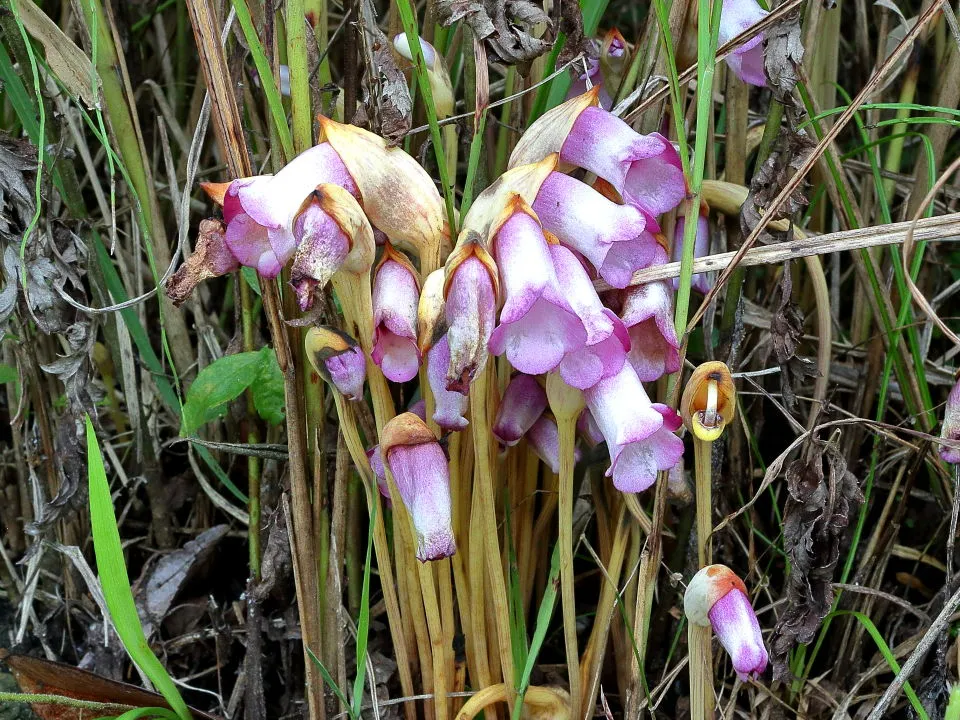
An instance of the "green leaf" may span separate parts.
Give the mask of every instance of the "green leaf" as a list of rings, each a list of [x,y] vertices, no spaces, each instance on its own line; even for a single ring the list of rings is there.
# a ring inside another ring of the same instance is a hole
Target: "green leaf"
[[[86,416],[87,458],[91,526],[97,569],[108,610],[118,635],[131,659],[151,681],[181,720],[192,720],[191,714],[170,676],[148,645],[138,615],[130,585],[110,490],[97,437],[89,416]]]
[[[284,420],[284,378],[277,361],[274,349],[270,347],[265,347],[260,350],[260,366],[256,381],[252,384],[253,401],[256,409],[261,418],[272,424],[281,424]]]
[[[0,384],[14,383],[15,389],[15,394],[18,398],[20,391],[19,384],[19,375],[17,369],[12,366],[4,364],[0,364]]]
[[[243,266],[241,269],[241,274],[243,278],[255,293],[259,296],[261,296],[261,290],[258,275],[254,268]]]
[[[179,717],[168,709],[159,707],[146,707],[142,708],[133,708],[112,720],[144,720],[147,719],[176,720]],[[99,718],[96,720],[110,720],[112,718]]]
[[[182,414],[181,434],[185,436],[192,434],[205,423],[222,416],[226,411],[226,403],[236,399],[245,389],[258,380],[263,359],[261,352],[255,351],[225,356],[213,362],[200,372],[188,391]]]

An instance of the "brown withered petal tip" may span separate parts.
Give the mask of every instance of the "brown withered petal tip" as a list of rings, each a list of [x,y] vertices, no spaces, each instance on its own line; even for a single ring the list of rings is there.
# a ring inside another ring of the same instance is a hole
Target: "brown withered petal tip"
[[[220,220],[205,219],[200,223],[198,240],[194,251],[165,283],[165,292],[176,308],[183,304],[200,282],[208,278],[221,276],[239,268],[239,264],[226,247],[224,240],[225,226]]]
[[[385,425],[381,435],[381,440],[380,444],[383,457],[386,457],[390,449],[398,445],[411,446],[434,442],[438,442],[438,439],[422,419],[412,412],[405,412],[393,418]]]

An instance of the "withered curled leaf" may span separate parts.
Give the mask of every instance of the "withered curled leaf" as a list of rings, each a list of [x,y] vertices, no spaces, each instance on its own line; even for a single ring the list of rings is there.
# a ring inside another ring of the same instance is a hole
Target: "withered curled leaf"
[[[789,653],[795,645],[812,641],[834,600],[833,577],[840,554],[840,544],[851,520],[863,499],[858,479],[848,469],[845,460],[836,443],[811,438],[804,448],[802,456],[790,464],[785,473],[789,495],[784,511],[784,546],[791,563],[787,586],[787,606],[775,628],[771,642],[771,657],[775,681],[789,678]]]
[[[437,4],[438,15],[442,23],[447,26],[462,19],[479,39],[485,40],[489,61],[509,65],[523,65],[548,51],[552,47],[553,33],[553,23],[540,6],[528,0],[442,0]],[[548,32],[543,38],[533,35],[535,25],[545,24]]]
[[[816,364],[813,360],[796,355],[803,332],[803,314],[799,306],[792,301],[792,278],[789,260],[784,266],[779,289],[780,300],[771,321],[771,334],[776,357],[781,370],[780,377],[781,389],[784,405],[791,412],[797,402],[795,388],[807,379],[818,375]]]
[[[794,11],[785,16],[766,31],[767,40],[764,56],[764,64],[769,86],[775,99],[785,105],[794,106],[793,92],[798,80],[797,67],[802,63],[804,52],[801,37],[799,11]]]

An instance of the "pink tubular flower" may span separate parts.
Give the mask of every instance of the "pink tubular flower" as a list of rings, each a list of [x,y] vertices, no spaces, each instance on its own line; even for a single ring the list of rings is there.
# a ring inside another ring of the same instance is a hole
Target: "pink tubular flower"
[[[499,405],[492,431],[501,444],[508,447],[516,445],[540,417],[547,407],[548,402],[545,390],[533,376],[517,373],[511,379],[504,392]]]
[[[684,610],[689,622],[703,627],[711,626],[730,657],[734,668],[742,681],[762,673],[767,665],[768,657],[758,620],[752,607],[744,584],[741,579],[724,565],[709,565],[699,570],[688,584],[684,597]]]
[[[402,500],[411,516],[417,536],[417,558],[422,562],[448,557],[456,553],[456,544],[452,528],[448,462],[443,450],[433,433],[422,420],[408,411],[390,420],[383,429],[381,447],[385,462],[393,477]]]
[[[468,421],[464,418],[468,408],[468,397],[460,392],[447,389],[447,372],[450,361],[450,352],[447,337],[445,335],[427,352],[427,376],[435,401],[433,419],[442,430],[450,432],[462,430],[467,427]]]
[[[764,38],[762,32],[741,45],[725,58],[727,65],[743,82],[760,87],[766,87],[766,77],[764,67]],[[718,47],[723,45],[761,20],[769,13],[760,7],[756,0],[723,0],[718,37]]]
[[[656,242],[649,229],[657,225],[650,217],[636,207],[614,203],[583,182],[562,173],[552,172],[540,187],[533,208],[545,229],[557,236],[561,243],[585,256],[604,280],[614,287],[626,287],[635,270],[648,266],[652,260]]]
[[[351,242],[339,225],[322,207],[316,197],[311,197],[306,203],[294,222],[294,236],[298,244],[291,270],[291,283],[297,296],[301,310],[307,310],[312,306],[314,289],[325,286],[344,263],[350,251]]]
[[[669,281],[656,281],[631,287],[625,292],[621,317],[628,330],[630,338],[630,348],[629,359],[641,381],[647,382],[655,380],[667,373],[675,372],[680,369],[679,344],[674,327],[672,289]]]
[[[544,461],[553,473],[558,474],[560,467],[559,431],[555,419],[550,415],[545,413],[531,426],[526,435],[529,444],[540,459]],[[576,447],[574,454],[575,463],[581,459],[581,451]]]
[[[391,508],[392,504],[382,456],[379,444],[373,446],[365,452],[377,482],[379,492],[385,499],[386,507]],[[425,420],[425,402],[421,400],[409,406],[407,412],[411,412],[422,420]]]
[[[488,345],[496,321],[497,271],[492,259],[481,246],[472,241],[454,250],[447,262],[445,286],[445,316],[448,326],[447,336],[450,360],[446,378],[446,388],[466,394],[473,378],[485,365],[488,355]]]
[[[601,381],[584,392],[585,400],[607,443],[611,464],[606,473],[608,477],[612,476],[615,487],[624,492],[642,492],[654,483],[658,471],[670,469],[683,454],[683,443],[672,432],[682,424],[678,416],[664,406],[651,403],[632,365],[625,363],[618,373]]]
[[[698,216],[694,245],[694,260],[709,255],[710,234],[708,218],[703,205]],[[685,221],[684,216],[678,216],[676,223],[671,256],[671,261],[680,262],[682,258]],[[692,276],[691,281],[692,288],[703,294],[708,293],[713,284],[711,279],[707,273],[697,273]],[[679,286],[679,278],[673,278],[672,283],[675,291]]]
[[[559,365],[565,354],[583,346],[587,337],[583,324],[567,303],[558,284],[550,253],[539,222],[519,196],[515,196],[512,211],[499,229],[494,240],[494,255],[501,275],[506,297],[498,325],[492,333],[488,346],[492,354],[505,354],[513,367],[522,372],[534,375],[551,371]]]
[[[626,351],[630,349],[630,339],[626,328],[621,320],[610,310],[603,306],[593,285],[580,262],[570,250],[560,245],[550,245],[550,251],[559,285],[563,290],[568,304],[584,325],[587,335],[585,346],[566,354],[559,367],[562,378],[570,386],[583,390],[619,371],[625,361]]]
[[[406,382],[415,377],[419,369],[420,353],[417,344],[417,310],[419,298],[419,284],[414,270],[407,259],[388,243],[384,247],[384,254],[376,271],[373,286],[374,343],[371,356],[387,378],[395,382]]]
[[[332,327],[322,326],[309,328],[304,340],[304,348],[309,361],[319,375],[349,400],[362,400],[364,383],[366,375],[366,360],[362,350],[352,337]]]
[[[955,441],[960,441],[960,379],[959,377],[948,397],[946,404],[941,434],[942,439]],[[940,457],[946,462],[954,464],[960,464],[960,449],[943,446],[940,451]]]

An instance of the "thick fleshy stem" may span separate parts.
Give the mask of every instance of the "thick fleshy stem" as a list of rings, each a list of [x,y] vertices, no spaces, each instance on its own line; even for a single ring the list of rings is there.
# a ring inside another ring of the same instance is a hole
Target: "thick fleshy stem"
[[[563,626],[569,683],[570,705],[575,713],[580,713],[581,701],[579,651],[577,639],[573,565],[573,542],[572,531],[574,495],[574,476],[576,433],[576,424],[584,405],[583,392],[565,384],[558,372],[553,372],[547,377],[547,394],[549,403],[558,425],[560,466],[559,479],[559,521],[560,571]]]
[[[496,513],[496,500],[493,488],[493,473],[492,420],[489,410],[488,396],[493,363],[488,363],[476,377],[470,387],[471,425],[475,449],[474,484],[474,494],[479,511],[471,520],[480,523],[481,531],[478,535],[485,547],[481,549],[479,544],[472,546],[472,552],[482,554],[486,562],[504,682],[508,689],[507,699],[512,713],[515,696],[515,683],[511,644],[509,609],[505,582],[502,567]]]

